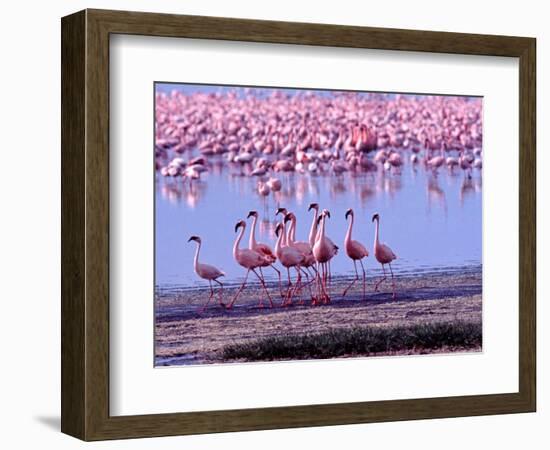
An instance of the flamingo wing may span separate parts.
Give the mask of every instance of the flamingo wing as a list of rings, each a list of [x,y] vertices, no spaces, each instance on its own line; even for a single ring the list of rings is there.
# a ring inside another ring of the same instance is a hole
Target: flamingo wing
[[[259,242],[254,250],[260,254],[260,255],[265,256],[272,258],[275,258],[275,255],[271,249],[268,245]]]
[[[369,253],[365,246],[359,242],[354,240],[353,242],[352,240],[352,252],[356,254],[359,257],[366,257],[370,254]]]
[[[202,278],[209,279],[215,279],[222,276],[225,276],[225,273],[217,268],[211,265],[201,263],[200,265],[199,263],[198,270],[199,274]]]
[[[336,255],[338,253],[339,247],[335,244],[334,243],[330,238],[327,237],[325,238],[329,245],[332,249],[333,256],[334,255]]]
[[[387,255],[387,258],[391,260],[393,260],[397,259],[397,257],[390,247],[385,244],[381,244],[382,250],[385,255]]]
[[[311,254],[312,250],[311,245],[307,242],[301,241],[297,241],[292,244],[292,247],[296,248],[298,251],[306,255]]]

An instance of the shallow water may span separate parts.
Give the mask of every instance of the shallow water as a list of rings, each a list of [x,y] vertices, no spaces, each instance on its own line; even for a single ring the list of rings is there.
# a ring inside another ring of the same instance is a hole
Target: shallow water
[[[374,224],[370,221],[375,212],[380,214],[380,239],[392,248],[398,259],[392,264],[396,273],[430,270],[481,263],[482,251],[482,183],[480,171],[475,171],[472,179],[467,179],[459,169],[450,174],[445,168],[435,176],[419,165],[416,170],[409,164],[404,165],[400,174],[392,174],[380,170],[374,174],[319,175],[279,174],[284,188],[274,197],[272,193],[267,200],[257,194],[255,178],[239,175],[219,161],[212,160],[214,165],[201,181],[190,185],[159,177],[156,181],[155,274],[157,287],[207,285],[193,273],[193,260],[196,244],[186,242],[191,235],[199,235],[202,239],[201,262],[215,265],[226,273],[225,282],[235,282],[244,277],[245,271],[232,258],[232,248],[235,237],[234,226],[240,220],[245,219],[249,210],[257,210],[260,214],[256,235],[258,241],[275,246],[275,210],[279,205],[295,213],[298,219],[297,240],[307,240],[313,213],[307,211],[309,203],[316,202],[330,210],[332,218],[327,221],[327,234],[341,249],[332,262],[332,273],[346,275],[353,273],[353,263],[345,254],[343,243],[348,224],[343,216],[350,206],[355,212],[354,239],[359,240],[371,251],[374,237]],[[381,268],[371,253],[364,261],[367,271]],[[242,245],[248,244],[249,219],[247,230]],[[263,271],[270,278],[274,273],[270,268]]]

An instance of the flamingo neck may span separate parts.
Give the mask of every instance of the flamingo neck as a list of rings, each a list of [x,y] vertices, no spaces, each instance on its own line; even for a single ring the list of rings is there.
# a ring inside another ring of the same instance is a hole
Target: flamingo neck
[[[296,226],[296,218],[293,216],[291,220],[291,225],[289,229],[288,236],[288,244],[291,244],[295,242]]]
[[[326,216],[323,216],[321,222],[321,227],[319,231],[319,235],[318,240],[321,240],[325,238],[325,226]]]
[[[311,226],[309,236],[309,241],[312,248],[314,244],[315,244],[317,232],[317,227],[318,211],[316,208],[313,220]]]
[[[354,223],[354,215],[352,214],[350,214],[351,218],[345,238],[345,242],[349,242],[351,240],[352,236],[352,231]]]
[[[245,230],[245,226],[241,226],[241,228],[238,236],[234,244],[233,250],[233,254],[235,258],[239,252],[239,248],[240,242],[244,234]]]
[[[276,255],[279,255],[280,252],[283,244],[282,242],[284,235],[284,227],[279,233],[276,243],[274,251]]]
[[[250,234],[249,243],[249,248],[253,250],[256,246],[255,232],[257,221],[257,216],[253,216],[253,221],[251,230]]]
[[[195,254],[194,259],[194,267],[196,273],[198,271],[199,261],[199,254],[201,247],[201,243],[198,243]]]
[[[376,219],[376,226],[374,242],[374,246],[377,247],[379,244],[379,219]]]

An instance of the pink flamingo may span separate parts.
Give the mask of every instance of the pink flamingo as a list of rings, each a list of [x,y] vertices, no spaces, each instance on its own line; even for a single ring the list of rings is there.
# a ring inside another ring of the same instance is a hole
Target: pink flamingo
[[[191,236],[188,240],[188,242],[194,241],[198,244],[196,248],[196,252],[194,258],[194,271],[202,279],[208,280],[210,288],[210,295],[207,302],[202,309],[203,312],[210,302],[214,295],[214,292],[212,282],[213,281],[220,285],[220,295],[219,302],[221,306],[225,306],[222,301],[223,293],[223,284],[216,279],[226,275],[225,273],[212,265],[204,264],[199,262],[199,254],[202,242],[200,237],[196,236]]]
[[[235,232],[241,230],[233,246],[233,256],[237,263],[247,270],[245,278],[242,284],[227,308],[231,310],[236,300],[245,286],[250,272],[252,271],[260,281],[269,300],[271,308],[273,307],[273,303],[266,286],[263,277],[254,270],[264,265],[267,259],[262,255],[254,250],[246,249],[239,249],[240,242],[245,232],[246,226],[246,222],[241,220],[235,225]],[[259,307],[263,307],[263,302],[260,297]]]
[[[314,210],[314,215],[310,230],[309,237],[309,242],[312,250],[319,236],[319,232],[318,225],[320,223],[319,210],[319,205],[316,203],[311,203],[307,211]],[[331,258],[337,254],[339,249],[330,238],[326,237],[325,238],[330,248],[332,254]],[[329,259],[328,266],[328,278],[331,279],[331,264]],[[330,212],[329,215],[330,218]]]
[[[249,240],[249,249],[254,251],[260,254],[265,257],[265,261],[264,265],[260,266],[259,269],[260,273],[263,277],[262,267],[269,267],[273,268],[276,272],[278,277],[279,287],[280,292],[282,297],[282,287],[281,272],[276,268],[274,264],[277,258],[271,249],[267,244],[257,242],[255,236],[256,227],[257,223],[258,215],[257,211],[250,211],[246,219],[253,217],[253,222],[251,228]]]
[[[312,253],[312,248],[309,242],[301,241],[296,241],[296,226],[297,220],[295,214],[291,212],[285,213],[284,219],[285,225],[288,221],[292,222],[289,228],[287,237],[288,245],[297,248],[298,250],[306,255]]]
[[[297,249],[287,245],[285,241],[285,227],[284,222],[278,224],[275,230],[277,241],[275,247],[275,253],[281,263],[287,270],[289,274],[289,283],[290,281],[290,268],[295,268],[297,273],[297,280],[294,288],[289,286],[287,294],[282,306],[287,306],[292,304],[292,298],[301,286],[301,274],[300,267],[303,263],[306,257]]]
[[[372,216],[372,222],[376,221],[376,227],[374,243],[374,254],[376,259],[382,266],[383,271],[384,275],[382,279],[377,282],[375,286],[375,291],[378,291],[378,287],[383,281],[387,279],[385,270],[384,265],[388,264],[390,269],[392,280],[393,295],[393,299],[397,298],[396,297],[394,277],[391,265],[391,262],[397,258],[397,257],[391,249],[390,247],[384,244],[379,242],[379,214],[377,213]]]
[[[353,209],[348,209],[345,215],[346,220],[350,216],[351,218],[345,238],[344,245],[348,257],[353,260],[356,276],[343,292],[342,296],[345,296],[348,291],[359,279],[359,275],[357,269],[356,262],[359,261],[361,265],[363,274],[363,299],[365,299],[366,293],[366,273],[362,261],[363,258],[368,257],[369,253],[365,246],[356,240],[352,240],[352,231],[354,223],[354,214]]]
[[[285,214],[284,221],[285,226],[289,220],[291,223],[287,235],[287,245],[296,249],[303,254],[305,259],[301,265],[301,267],[305,269],[304,273],[306,277],[306,285],[309,286],[314,279],[309,280],[310,273],[309,270],[310,266],[315,272],[315,259],[313,255],[312,248],[309,242],[301,241],[296,241],[295,235],[296,231],[296,216],[292,212]],[[313,299],[313,294],[310,295]],[[311,286],[310,288],[310,294],[311,292]]]
[[[317,236],[315,244],[313,247],[313,254],[317,263],[321,266],[317,271],[317,280],[318,284],[319,298],[323,298],[326,303],[330,302],[330,297],[327,292],[327,288],[326,284],[328,272],[327,267],[328,263],[335,255],[331,242],[325,235],[326,217],[330,217],[330,212],[325,209],[322,212],[319,218],[321,226]]]

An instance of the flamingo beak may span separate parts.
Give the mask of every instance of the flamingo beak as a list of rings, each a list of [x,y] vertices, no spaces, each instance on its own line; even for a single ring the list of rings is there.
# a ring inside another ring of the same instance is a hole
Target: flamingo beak
[[[311,203],[308,208],[308,212],[312,209],[317,208],[318,206],[318,204],[316,203]]]
[[[278,208],[276,212],[276,216],[280,214],[286,213],[284,212],[286,211],[285,208]]]
[[[372,218],[372,222],[373,222],[378,219],[379,219],[379,215],[378,214],[374,214]]]
[[[349,208],[345,214],[345,218],[347,219],[348,217],[352,212],[351,208],[350,210]]]
[[[254,211],[250,211],[247,216],[247,219],[255,215],[257,213]]]
[[[242,224],[240,220],[235,226],[235,232],[237,232],[239,228]]]
[[[331,215],[329,211],[327,211],[326,214],[330,219],[331,217]]]
[[[275,234],[278,238],[279,234],[281,227],[279,224],[275,229]]]
[[[284,218],[284,223],[286,223],[291,220],[291,216],[290,213],[287,213]]]

